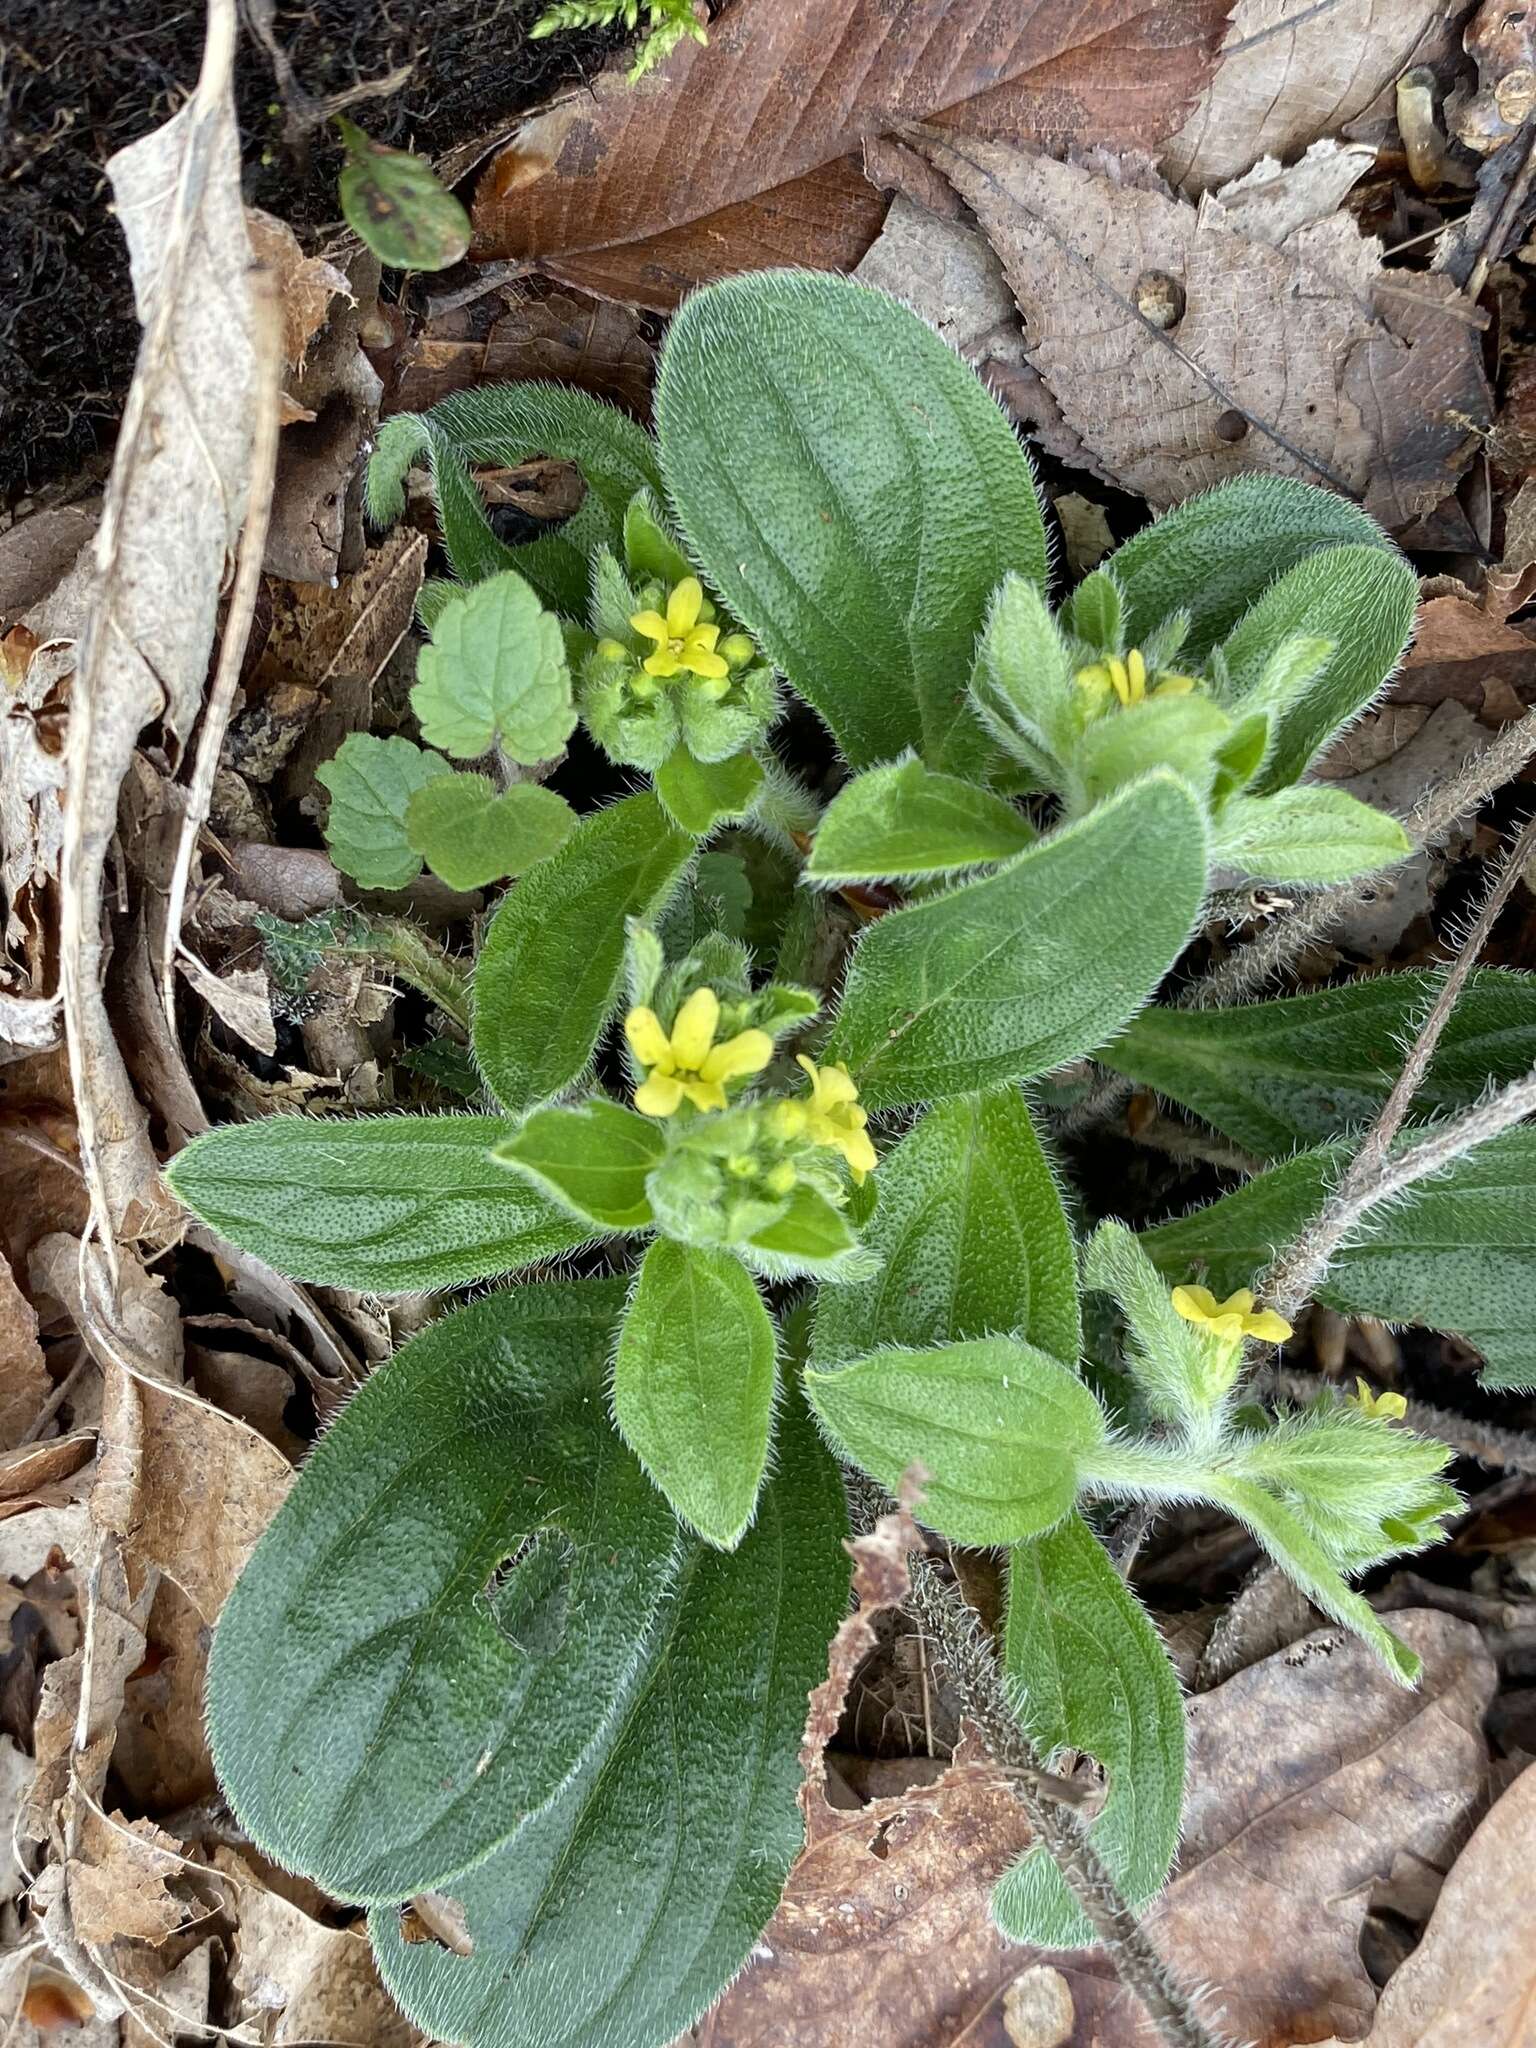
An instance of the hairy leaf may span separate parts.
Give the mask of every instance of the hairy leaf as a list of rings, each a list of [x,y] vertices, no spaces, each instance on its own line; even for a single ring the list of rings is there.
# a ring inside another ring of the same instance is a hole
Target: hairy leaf
[[[768,1453],[775,1385],[775,1330],[751,1277],[736,1259],[724,1253],[658,1240],[648,1250],[621,1330],[613,1383],[614,1416],[620,1431],[679,1516],[718,1549],[734,1549],[752,1521]]]
[[[576,1107],[538,1109],[494,1148],[495,1161],[520,1175],[560,1207],[600,1230],[633,1230],[649,1226],[653,1216],[646,1190],[646,1177],[665,1153],[665,1137],[656,1123],[619,1104],[596,1097]]]
[[[425,739],[459,758],[476,758],[498,745],[514,760],[531,766],[559,754],[577,721],[559,621],[542,607],[538,594],[522,577],[509,569],[476,584],[437,615],[430,644],[420,650],[411,701]]]
[[[1482,1384],[1494,1389],[1536,1387],[1536,1343],[1530,1311],[1536,1264],[1530,1221],[1536,1181],[1536,1129],[1517,1126],[1458,1159],[1440,1175],[1413,1186],[1381,1216],[1377,1226],[1340,1251],[1318,1291],[1318,1299],[1346,1314],[1358,1314],[1455,1333],[1481,1352],[1486,1362]],[[1142,1234],[1145,1247],[1174,1285],[1202,1276],[1218,1295],[1251,1283],[1274,1253],[1319,1213],[1349,1154],[1337,1145],[1309,1151],[1267,1171],[1206,1208]]]
[[[1025,851],[996,874],[882,918],[866,932],[856,951],[827,1058],[847,1063],[871,1109],[934,1100],[1045,1072],[1100,1043],[1146,1000],[1181,951],[1197,919],[1204,892],[1206,857],[1203,812],[1188,784],[1160,773],[1095,808],[1087,817]]]
[[[873,1268],[873,1255],[862,1246],[845,1213],[803,1182],[791,1192],[785,1214],[736,1247],[739,1256],[765,1277],[776,1279],[811,1277],[832,1281],[860,1279]]]
[[[960,778],[931,771],[914,757],[869,770],[849,783],[832,802],[817,830],[806,872],[810,879],[830,884],[854,880],[947,874],[983,863],[1005,860],[1034,841],[1036,834],[1021,812],[1006,800]]]
[[[408,802],[405,825],[412,845],[442,879],[455,889],[468,890],[520,873],[559,850],[577,822],[569,804],[555,792],[535,783],[521,783],[499,793],[487,776],[460,772],[450,780],[440,776],[419,789]]]
[[[352,733],[343,742],[335,756],[316,769],[316,779],[329,791],[331,802],[325,828],[326,841],[336,865],[365,888],[402,889],[422,871],[422,854],[410,840],[405,822],[412,797],[432,781],[454,774],[444,757],[400,737],[382,739],[366,733]]]
[[[499,1117],[401,1114],[348,1118],[276,1116],[212,1131],[186,1145],[164,1171],[179,1199],[223,1236],[278,1270],[300,1280],[382,1294],[419,1292],[472,1283],[559,1257],[592,1238],[593,1230],[491,1160],[491,1149],[512,1127]]]
[[[689,545],[729,608],[824,719],[855,768],[915,749],[934,767],[952,766],[983,740],[962,695],[975,641],[994,589],[1010,569],[1045,583],[1045,536],[1028,462],[1004,415],[973,374],[924,323],[890,298],[843,280],[782,272],[732,278],[687,300],[668,333],[657,390],[657,418],[671,494]]]
[[[925,1350],[886,1349],[832,1370],[808,1369],[804,1379],[811,1402],[833,1446],[896,1495],[911,1466],[925,1468],[920,1513],[925,1523],[957,1541],[985,1546],[1016,1542],[1052,1527],[1071,1510],[1077,1492],[1080,1456],[1100,1447],[1106,1420],[1097,1401],[1071,1369],[1019,1339],[995,1337]]]
[[[674,1520],[606,1421],[601,1384],[623,1289],[611,1280],[502,1291],[441,1320],[370,1377],[318,1444],[235,1588],[216,1632],[210,1672],[210,1737],[221,1780],[243,1825],[259,1848],[345,1899],[396,1900],[435,1886],[488,1853],[558,1795],[632,1702],[643,1641],[676,1569]]]
[[[1296,785],[1264,797],[1233,796],[1223,808],[1213,835],[1213,859],[1264,881],[1323,884],[1369,873],[1407,858],[1413,846],[1399,820],[1336,788]]]
[[[1184,1707],[1179,1683],[1157,1630],[1087,1524],[1074,1512],[1051,1531],[1011,1551],[1004,1667],[1013,1705],[1038,1754],[1047,1762],[1068,1748],[1090,1754],[1108,1774],[1107,1800],[1088,1832],[1133,1907],[1150,1902],[1167,1879],[1179,1839],[1185,1764]],[[1083,1911],[1044,1846],[1035,1846],[1002,1877],[992,1894],[992,1913],[1005,1937],[1041,1947],[1086,1946],[1096,1939]]]
[[[1054,790],[1060,786],[1063,761],[1074,749],[1078,732],[1078,702],[1071,659],[1039,584],[1026,577],[1009,573],[993,597],[978,643],[969,685],[971,699],[986,731],[1028,772],[1037,788]]]
[[[653,917],[666,902],[694,851],[694,841],[669,824],[654,794],[641,792],[584,819],[564,846],[507,894],[490,925],[475,974],[474,1042],[477,1059],[496,1097],[510,1112],[519,1113],[559,1093],[585,1071],[618,998],[623,968],[626,921]]]
[[[1081,1349],[1074,1248],[1060,1198],[1021,1092],[1009,1085],[986,1094],[961,1099],[930,1109],[882,1163],[878,1175],[878,1207],[861,1235],[864,1246],[882,1260],[875,1276],[855,1284],[822,1287],[817,1300],[813,1355],[820,1364],[888,1346],[916,1348],[1012,1331],[1062,1362],[1074,1365]]]
[[[554,1804],[524,1825],[502,1851],[450,1887],[463,1906],[473,1953],[463,1958],[431,1943],[406,1944],[395,1910],[377,1909],[370,1925],[384,1980],[409,2015],[434,2038],[478,2042],[482,2048],[652,2048],[683,2033],[739,1969],[773,1911],[801,1838],[798,1755],[807,1693],[825,1674],[826,1646],[846,1607],[849,1568],[840,1541],[846,1527],[840,1477],[795,1400],[785,1404],[778,1471],[766,1482],[755,1521],[734,1552],[689,1543],[675,1595],[654,1623],[625,1713]]]
[[[656,793],[678,827],[699,839],[707,837],[719,821],[743,817],[751,808],[764,782],[763,766],[751,752],[739,753],[719,762],[705,763],[698,760],[680,744],[662,765],[654,777]]]
[[[1374,975],[1341,987],[1226,1009],[1147,1008],[1096,1057],[1115,1071],[1178,1102],[1249,1150],[1267,1159],[1285,1158],[1300,1145],[1315,1145],[1366,1123],[1386,1100],[1410,1044],[1431,1007],[1442,978],[1432,972]],[[1475,969],[1452,1013],[1413,1107],[1417,1117],[1468,1105],[1490,1084],[1516,1080],[1536,1067],[1536,978],[1502,969]]]

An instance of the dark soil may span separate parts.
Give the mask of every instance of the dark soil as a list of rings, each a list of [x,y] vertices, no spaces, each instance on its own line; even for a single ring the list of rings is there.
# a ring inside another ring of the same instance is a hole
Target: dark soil
[[[101,166],[113,152],[163,122],[184,100],[197,77],[205,23],[197,0],[0,0],[0,505],[82,467],[112,436],[138,343],[126,258]],[[612,38],[572,34],[530,44],[525,35],[543,0],[279,0],[272,12],[272,34],[287,56],[298,95],[320,103],[410,64],[409,80],[389,98],[360,100],[351,117],[378,139],[434,156],[489,129],[600,62]],[[236,90],[249,201],[291,222],[303,235],[335,222],[339,153],[324,123],[297,137],[304,109],[284,97],[258,38],[245,33],[237,62]]]

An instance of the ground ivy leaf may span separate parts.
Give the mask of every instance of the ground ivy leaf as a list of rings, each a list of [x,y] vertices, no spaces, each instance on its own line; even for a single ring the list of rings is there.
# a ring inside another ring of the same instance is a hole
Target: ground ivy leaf
[[[1047,1530],[1071,1511],[1078,1487],[1079,1457],[1102,1444],[1106,1425],[1099,1403],[1071,1369],[1019,1339],[995,1337],[924,1350],[886,1349],[830,1371],[808,1369],[804,1379],[812,1405],[834,1447],[896,1495],[908,1468],[918,1463],[927,1470],[919,1513],[925,1523],[958,1542],[987,1546],[1017,1542]]]
[[[1107,1798],[1088,1834],[1133,1907],[1153,1899],[1166,1881],[1179,1839],[1185,1767],[1185,1723],[1180,1685],[1157,1630],[1088,1525],[1074,1512],[1054,1529],[1011,1552],[1004,1667],[1014,1708],[1043,1763],[1069,1748],[1091,1755],[1108,1773]],[[1002,1877],[992,1895],[992,1915],[1007,1938],[1045,1948],[1090,1945],[1097,1937],[1048,1852],[1036,1846]]]
[[[508,892],[492,921],[475,969],[473,1034],[476,1056],[497,1099],[513,1114],[556,1096],[585,1071],[619,996],[627,919],[648,919],[662,909],[694,852],[694,841],[670,824],[654,794],[645,791],[583,819],[564,846]]]
[[[437,1885],[491,1851],[558,1795],[630,1706],[642,1644],[676,1571],[674,1519],[606,1421],[602,1383],[623,1283],[607,1280],[524,1287],[495,1294],[436,1323],[369,1378],[316,1446],[237,1584],[214,1635],[208,1721],[219,1777],[243,1826],[259,1848],[344,1899],[398,1899]]]
[[[435,1290],[505,1274],[560,1256],[593,1238],[593,1230],[491,1159],[491,1148],[512,1129],[501,1117],[399,1114],[349,1118],[275,1116],[210,1132],[186,1145],[164,1171],[178,1197],[221,1235],[283,1273],[305,1281],[385,1294]]]
[[[473,585],[437,614],[430,643],[420,650],[411,701],[425,740],[460,758],[476,758],[497,743],[514,760],[529,766],[557,756],[577,723],[560,622],[545,610],[532,586],[513,570],[505,570]]]
[[[661,1239],[648,1249],[620,1334],[612,1390],[614,1416],[620,1431],[679,1516],[716,1548],[733,1549],[752,1521],[768,1452],[774,1395],[776,1346],[774,1328],[752,1278],[734,1256]]]
[[[400,736],[382,739],[367,733],[352,733],[343,742],[334,757],[319,766],[315,776],[330,794],[331,802],[325,828],[326,841],[336,865],[364,888],[400,889],[421,872],[422,854],[412,845],[405,824],[411,798],[432,781],[454,774],[450,762]]]
[[[1384,1103],[1402,1066],[1403,1047],[1420,1029],[1444,977],[1432,972],[1375,974],[1344,986],[1226,1009],[1147,1008],[1096,1057],[1117,1072],[1176,1101],[1261,1158],[1278,1159],[1368,1122]],[[1512,1081],[1536,1068],[1536,978],[1508,969],[1474,969],[1449,1019],[1413,1108],[1417,1117],[1468,1106],[1491,1084]]]
[[[927,769],[918,759],[911,758],[865,771],[842,789],[820,821],[806,870],[808,878],[826,883],[943,874],[1010,857],[1032,843],[1038,835],[1011,803],[972,783]]]
[[[819,1364],[886,1346],[916,1348],[1013,1331],[1064,1363],[1076,1364],[1080,1350],[1076,1257],[1062,1203],[1022,1094],[1013,1085],[932,1108],[880,1165],[877,1208],[861,1234],[864,1246],[882,1259],[878,1273],[859,1283],[822,1287],[817,1298],[813,1354]]]
[[[675,1595],[654,1624],[625,1716],[555,1804],[529,1822],[492,1859],[450,1886],[464,1908],[473,1954],[460,1958],[435,1945],[404,1943],[395,1910],[376,1909],[370,1927],[385,1983],[409,2015],[434,2037],[500,2048],[648,2048],[685,2033],[740,1968],[772,1912],[802,1838],[797,1757],[808,1691],[825,1675],[826,1645],[846,1609],[849,1567],[839,1541],[846,1529],[840,1477],[795,1399],[780,1417],[780,1456],[749,1532],[731,1553],[691,1542]]]
[[[415,792],[408,803],[405,824],[410,843],[449,887],[467,891],[520,873],[556,852],[575,828],[576,818],[569,804],[555,792],[537,783],[517,784],[499,794],[488,776],[459,772],[451,782],[438,777]]]
[[[1161,772],[1096,807],[1085,818],[1032,846],[995,874],[879,919],[860,940],[826,1058],[847,1063],[871,1109],[943,1098],[1042,1073],[1100,1044],[1147,999],[1182,950],[1198,917],[1205,889],[1206,837],[1202,807],[1185,782]]]
[[[801,271],[735,277],[691,295],[673,320],[662,357],[655,404],[669,488],[690,548],[728,608],[829,725],[853,767],[863,767],[911,748],[941,766],[968,732],[987,751],[963,691],[991,593],[1010,569],[1046,583],[1045,537],[1028,460],[1004,414],[966,364],[911,312],[877,292]]]
[[[666,1152],[665,1138],[658,1124],[621,1105],[597,1096],[578,1107],[538,1109],[496,1147],[493,1157],[582,1221],[607,1231],[645,1228],[653,1219],[646,1188],[646,1177]]]

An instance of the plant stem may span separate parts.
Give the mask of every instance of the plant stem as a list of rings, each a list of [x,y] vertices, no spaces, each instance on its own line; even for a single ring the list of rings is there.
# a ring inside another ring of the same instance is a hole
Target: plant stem
[[[1536,1436],[1459,1415],[1409,1397],[1404,1422],[1412,1431],[1444,1440],[1458,1453],[1491,1469],[1536,1476]],[[1305,1406],[1327,1390],[1340,1391],[1336,1382],[1314,1373],[1276,1367],[1260,1368],[1249,1383],[1250,1392],[1265,1395],[1279,1395]]]

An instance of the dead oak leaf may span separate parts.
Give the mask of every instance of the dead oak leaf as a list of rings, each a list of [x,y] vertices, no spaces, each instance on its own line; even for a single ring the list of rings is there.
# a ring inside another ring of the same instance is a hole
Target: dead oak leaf
[[[1426,1664],[1418,1693],[1395,1688],[1358,1640],[1328,1629],[1257,1664],[1190,1704],[1190,1782],[1178,1875],[1146,1922],[1167,1963],[1187,1982],[1214,1983],[1208,2008],[1231,2036],[1275,2048],[1328,2031],[1357,2034],[1369,2020],[1376,1995],[1357,1952],[1371,1887],[1403,1850],[1442,1863],[1478,1799],[1487,1755],[1480,1725],[1496,1676],[1476,1630],[1445,1615],[1420,1611],[1394,1617]],[[828,1816],[794,1871],[751,1967],[696,2029],[698,2048],[869,2048],[1009,2048],[1005,1990],[1019,1974],[1047,1963],[1066,1980],[1076,2013],[1075,2048],[1142,2048],[1146,2018],[1097,1951],[1045,1953],[1004,1943],[987,1914],[991,1883],[1027,1844],[1028,1827],[1003,1775],[987,1765],[958,1764],[936,1785]]]
[[[1526,2048],[1536,2036],[1536,1893],[1530,1883],[1531,1842],[1536,1836],[1536,1766],[1527,1766],[1482,1821],[1444,1883],[1423,1941],[1386,1983],[1369,2033],[1352,2048]],[[1316,2048],[1347,2048],[1337,2036]]]
[[[978,134],[1031,138],[1053,151],[1095,143],[1152,148],[1168,136],[1204,83],[1225,22],[1226,0],[902,0],[735,0],[712,26],[706,48],[686,41],[664,67],[632,88],[618,69],[525,122],[482,175],[473,208],[477,256],[515,258],[601,295],[668,312],[693,285],[730,272],[789,262],[831,269],[851,269],[877,232],[885,204],[861,176],[858,147],[899,121],[936,120]]]
[[[1445,280],[1414,277],[1409,284],[1382,275],[1379,249],[1344,212],[1303,225],[1277,246],[1238,230],[1213,200],[1197,206],[1085,167],[930,128],[912,140],[973,208],[995,249],[1025,319],[1026,356],[1097,463],[1122,485],[1160,508],[1255,468],[1332,485],[1396,528],[1419,516],[1450,492],[1490,414],[1475,325]],[[1138,312],[1138,286],[1151,273],[1174,280],[1182,293],[1182,314],[1166,330]]]

